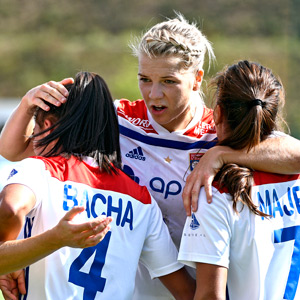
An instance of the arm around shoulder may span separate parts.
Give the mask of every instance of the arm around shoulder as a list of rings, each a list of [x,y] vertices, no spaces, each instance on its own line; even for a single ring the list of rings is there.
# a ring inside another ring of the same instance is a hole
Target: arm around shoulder
[[[300,140],[294,138],[288,135],[271,137],[263,141],[249,152],[242,150],[231,150],[226,147],[226,151],[221,151],[222,160],[226,163],[234,163],[255,169],[255,170],[283,174],[291,174],[300,173]]]

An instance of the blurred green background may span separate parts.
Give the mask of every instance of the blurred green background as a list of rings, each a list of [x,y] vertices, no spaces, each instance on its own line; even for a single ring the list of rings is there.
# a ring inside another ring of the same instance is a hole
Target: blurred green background
[[[137,61],[131,55],[128,43],[147,29],[156,23],[175,16],[174,10],[182,13],[188,20],[197,22],[199,27],[212,43],[218,61],[206,74],[206,80],[226,65],[241,59],[257,61],[270,68],[282,80],[286,90],[286,117],[293,136],[300,139],[300,121],[298,117],[298,84],[300,84],[300,0],[245,0],[164,0],[156,1],[134,0],[86,0],[82,1],[66,0],[0,0],[0,98],[19,98],[34,86],[50,80],[58,80],[75,75],[80,70],[94,71],[103,76],[108,83],[114,98],[124,97],[133,100],[140,97],[137,82]]]
[[[275,74],[281,78],[286,90],[286,117],[293,136],[300,139],[300,121],[298,117],[298,84],[300,84],[300,0],[244,0],[164,0],[156,1],[134,0],[86,0],[82,1],[66,0],[0,0],[0,98],[21,98],[31,87],[50,80],[58,80],[75,75],[80,70],[94,71],[103,76],[108,83],[114,98],[124,97],[134,100],[140,97],[137,82],[137,61],[131,55],[128,43],[147,29],[156,23],[175,16],[174,11],[179,11],[190,21],[198,22],[199,27],[212,43],[218,61],[205,75],[206,80],[226,65],[241,59],[247,59],[256,61],[272,69]]]
[[[247,59],[257,61],[273,70],[283,81],[287,95],[286,116],[293,136],[300,138],[300,124],[297,111],[299,75],[300,71],[300,20],[298,16],[300,12],[300,0],[294,0],[250,0],[246,1],[234,0],[162,0],[158,1],[130,0],[109,0],[62,1],[54,0],[0,0],[0,98],[9,97],[19,98],[29,89],[36,85],[51,80],[57,80],[75,75],[80,70],[95,71],[105,78],[109,85],[114,98],[124,97],[133,100],[140,97],[137,82],[137,61],[131,54],[127,43],[157,22],[163,21],[167,17],[175,17],[174,10],[183,13],[188,20],[197,22],[204,33],[212,43],[217,57],[217,62],[206,75],[207,79],[225,66],[241,59]]]

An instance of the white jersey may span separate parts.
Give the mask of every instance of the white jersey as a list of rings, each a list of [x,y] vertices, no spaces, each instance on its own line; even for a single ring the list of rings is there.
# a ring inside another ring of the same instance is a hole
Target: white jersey
[[[254,172],[254,178],[255,184],[252,190],[252,199],[261,211],[273,217],[269,219],[254,215],[245,204],[243,210],[240,201],[238,205],[239,216],[233,210],[231,196],[222,190],[213,187],[213,202],[209,205],[205,199],[205,190],[201,190],[197,212],[188,217],[184,229],[179,255],[179,260],[195,268],[195,262],[199,262],[228,267],[228,291],[230,300],[267,300],[300,299],[299,277],[300,251],[300,175],[281,175],[259,172]]]
[[[176,246],[179,248],[183,228],[186,218],[186,213],[184,209],[182,198],[182,192],[186,178],[190,173],[203,154],[210,148],[216,144],[216,136],[212,111],[201,104],[197,108],[195,116],[186,129],[179,131],[171,132],[171,133],[154,121],[143,100],[138,100],[133,102],[123,99],[114,102],[117,108],[120,130],[120,139],[123,167],[124,172],[128,174],[138,183],[146,186],[157,202],[162,212],[164,220],[167,225],[172,238]],[[174,299],[164,286],[157,280],[151,280],[147,271],[142,266],[139,267],[136,285],[136,292],[133,299],[140,300],[161,299]]]
[[[83,300],[102,299],[132,299],[136,272],[139,260],[147,266],[152,277],[159,277],[173,272],[181,268],[183,264],[177,263],[177,250],[173,243],[165,225],[159,208],[145,187],[139,186],[121,171],[118,175],[112,175],[102,172],[96,167],[85,161],[80,161],[72,156],[69,160],[60,156],[49,158],[34,157],[26,159],[14,167],[6,184],[16,183],[25,185],[32,190],[36,198],[36,205],[26,217],[24,232],[24,238],[39,234],[55,226],[62,217],[73,207],[79,205],[85,207],[85,211],[75,217],[76,222],[85,222],[101,215],[112,216],[111,230],[100,243],[93,247],[82,249],[66,247],[60,249],[45,258],[26,268],[26,280],[27,294],[21,299],[34,300],[56,300],[79,299]]]

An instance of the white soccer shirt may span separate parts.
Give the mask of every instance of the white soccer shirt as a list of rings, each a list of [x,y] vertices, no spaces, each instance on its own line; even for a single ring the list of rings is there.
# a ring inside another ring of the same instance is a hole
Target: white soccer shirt
[[[243,209],[240,202],[238,206],[239,215],[233,212],[231,196],[225,192],[215,187],[213,189],[213,201],[210,205],[206,201],[205,192],[202,187],[197,212],[187,219],[183,233],[179,254],[179,260],[195,268],[195,262],[199,262],[218,265],[228,268],[228,288],[230,300],[263,300],[300,299],[300,288],[298,288],[300,270],[299,266],[300,262],[300,175],[281,175],[259,172],[254,172],[254,178],[255,184],[252,191],[252,199],[264,213],[270,214],[272,218],[268,219],[254,215],[246,205]]]
[[[109,175],[100,171],[86,162],[81,162],[73,156],[68,160],[60,156],[51,158],[32,158],[26,159],[14,167],[6,184],[17,183],[22,184],[30,188],[36,196],[36,205],[26,217],[26,222],[24,228],[24,238],[32,236],[43,232],[55,226],[68,210],[77,205],[84,206],[86,210],[76,217],[77,222],[84,222],[100,215],[112,216],[111,230],[101,242],[96,246],[83,249],[64,247],[36,263],[26,268],[26,285],[28,294],[21,298],[30,300],[55,299],[69,300],[80,299],[88,300],[95,299],[132,299],[136,271],[139,259],[149,268],[151,276],[156,277],[168,274],[177,270],[183,266],[177,262],[177,251],[163,222],[161,213],[156,203],[150,195],[146,188],[138,185],[122,172],[118,175]]]
[[[176,246],[179,248],[180,241],[184,224],[186,219],[186,214],[183,206],[182,193],[186,178],[204,153],[210,148],[216,144],[216,136],[212,110],[207,108],[201,104],[201,100],[199,97],[199,104],[194,117],[186,129],[171,133],[154,121],[143,100],[139,100],[132,102],[125,99],[115,101],[120,127],[120,139],[122,158],[125,172],[130,175],[137,182],[146,186],[157,202],[162,212],[164,220],[167,225],[172,238]],[[138,271],[136,291],[133,299],[138,300],[142,299],[147,300],[153,299],[158,300],[173,298],[164,286],[157,280],[151,280],[147,271],[141,266]]]

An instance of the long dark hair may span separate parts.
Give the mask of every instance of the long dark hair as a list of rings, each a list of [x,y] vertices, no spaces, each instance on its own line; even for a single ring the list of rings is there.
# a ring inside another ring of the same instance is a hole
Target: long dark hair
[[[284,102],[284,90],[280,81],[273,75],[272,71],[257,63],[251,62],[245,60],[231,66],[226,69],[215,77],[213,83],[216,87],[216,104],[219,105],[225,117],[229,132],[225,139],[219,142],[219,145],[225,145],[235,149],[243,149],[250,150],[270,135],[275,129],[279,129],[280,109]],[[221,186],[226,186],[233,198],[233,208],[237,212],[236,207],[238,200],[247,205],[254,214],[262,216],[269,216],[259,211],[257,206],[251,201],[251,190],[253,183],[253,179],[252,170],[233,164],[226,164],[221,169],[216,176],[216,178]]]
[[[87,156],[93,157],[101,169],[110,173],[110,171],[117,172],[117,168],[121,168],[121,157],[119,139],[119,130],[117,117],[110,92],[104,80],[98,74],[87,72],[80,72],[76,75],[74,84],[66,86],[69,91],[69,95],[66,103],[58,107],[50,104],[50,111],[45,111],[38,108],[35,114],[36,122],[42,124],[45,118],[54,119],[54,124],[48,129],[33,136],[34,137],[38,136],[48,131],[51,131],[48,135],[37,142],[37,146],[45,149],[51,142],[55,141],[55,145],[50,150],[42,155],[47,157],[64,154],[69,156],[74,155],[80,158]]]

